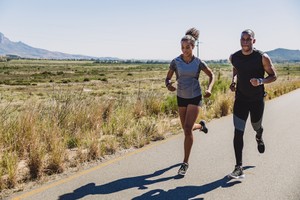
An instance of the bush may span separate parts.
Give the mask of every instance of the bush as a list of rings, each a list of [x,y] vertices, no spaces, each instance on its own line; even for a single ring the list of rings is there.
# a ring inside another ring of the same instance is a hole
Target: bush
[[[163,112],[167,114],[177,115],[178,111],[177,101],[177,97],[174,95],[170,96],[167,96],[165,100],[163,101],[162,106],[162,112]]]

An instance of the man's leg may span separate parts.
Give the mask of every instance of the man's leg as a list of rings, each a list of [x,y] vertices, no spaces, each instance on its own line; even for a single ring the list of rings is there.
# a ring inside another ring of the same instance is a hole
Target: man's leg
[[[260,153],[264,153],[265,149],[265,146],[262,138],[263,130],[262,123],[264,108],[264,100],[260,100],[262,101],[253,102],[250,107],[250,109],[251,123],[253,128],[256,132],[256,139],[258,146],[258,150]]]
[[[234,104],[233,113],[234,129],[235,127],[234,134],[234,139],[233,141],[235,154],[236,162],[235,168],[233,172],[228,175],[228,177],[237,179],[238,178],[244,178],[244,175],[242,165],[242,152],[244,144],[243,141],[243,137],[246,124],[246,119],[247,121],[249,111],[247,103],[236,100],[235,100]]]
[[[235,153],[236,161],[236,165],[242,166],[242,152],[244,143],[243,142],[243,137],[247,119],[248,118],[248,114],[249,112],[247,103],[236,100],[234,104],[233,113],[234,129],[235,127],[234,134],[234,142],[233,140]]]

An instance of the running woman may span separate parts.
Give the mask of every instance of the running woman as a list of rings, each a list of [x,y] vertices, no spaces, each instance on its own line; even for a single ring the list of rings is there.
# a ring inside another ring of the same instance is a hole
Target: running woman
[[[180,119],[181,123],[184,133],[185,137],[184,142],[184,157],[183,162],[178,171],[178,175],[185,175],[189,166],[188,162],[192,147],[193,143],[193,130],[199,130],[207,133],[208,130],[203,119],[197,125],[195,122],[199,113],[199,107],[201,106],[202,98],[202,94],[199,79],[201,69],[209,78],[208,86],[204,93],[204,97],[210,97],[212,88],[214,83],[214,75],[211,69],[207,65],[207,64],[198,58],[193,55],[193,50],[195,46],[195,42],[198,40],[199,34],[199,30],[192,28],[187,31],[185,35],[181,40],[181,46],[182,54],[171,61],[168,73],[165,82],[166,86],[169,91],[173,91],[177,90],[177,101]],[[171,80],[174,73],[176,74],[177,88],[173,87]]]
[[[251,124],[256,134],[257,147],[260,154],[265,152],[265,145],[262,137],[263,131],[262,123],[264,108],[264,97],[265,95],[264,84],[274,82],[277,78],[275,69],[269,56],[265,53],[254,48],[253,45],[256,41],[254,31],[247,29],[241,33],[240,43],[241,45],[241,49],[230,56],[230,60],[233,66],[233,73],[232,82],[230,86],[231,91],[235,91],[235,98],[233,111],[234,133],[234,137],[233,141],[236,161],[236,164],[233,172],[228,175],[228,177],[236,179],[245,177],[243,170],[242,163],[243,137],[246,123],[249,113],[250,113]],[[265,78],[265,71],[269,75]]]

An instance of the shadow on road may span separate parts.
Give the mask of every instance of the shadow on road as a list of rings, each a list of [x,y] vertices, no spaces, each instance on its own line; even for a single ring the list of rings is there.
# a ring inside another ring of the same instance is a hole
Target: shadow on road
[[[237,184],[241,183],[241,181],[228,178],[227,176],[223,177],[223,178],[207,184],[199,186],[189,186],[177,187],[177,188],[166,191],[165,191],[161,189],[156,189],[148,192],[138,197],[133,198],[132,200],[149,200],[147,199],[155,200],[176,199],[178,199],[183,200],[192,198],[197,196],[203,194],[210,192],[220,187],[225,188],[233,186]],[[256,167],[254,166],[245,166],[244,169],[245,170]],[[202,200],[205,198],[197,198],[197,200]]]
[[[179,179],[184,177],[176,175],[174,176],[166,177],[154,180],[146,180],[148,179],[156,177],[173,168],[180,166],[180,164],[176,164],[161,170],[157,171],[152,174],[134,177],[120,179],[109,183],[97,186],[93,183],[90,183],[79,188],[70,193],[59,196],[59,200],[80,199],[88,195],[109,194],[136,187],[139,189],[147,189],[147,185],[155,184],[156,183],[166,181],[173,179]],[[223,178],[207,184],[199,186],[189,186],[179,187],[166,191],[160,189],[152,190],[138,197],[132,198],[135,200],[162,199],[188,199],[211,191],[220,187],[226,188],[242,182],[238,180],[229,181],[232,180],[225,176]],[[243,168],[245,169],[254,168],[254,166],[247,166]]]
[[[155,184],[156,183],[165,181],[177,178],[181,178],[176,175],[174,176],[166,177],[154,180],[146,180],[148,179],[156,177],[173,168],[176,167],[180,166],[180,164],[176,164],[171,166],[164,169],[159,170],[151,174],[141,176],[125,178],[121,179],[105,184],[97,186],[96,187],[95,183],[90,183],[81,187],[77,189],[72,193],[65,194],[59,197],[59,200],[79,199],[82,198],[87,195],[104,194],[109,194],[136,187],[139,189],[147,189],[147,185]]]

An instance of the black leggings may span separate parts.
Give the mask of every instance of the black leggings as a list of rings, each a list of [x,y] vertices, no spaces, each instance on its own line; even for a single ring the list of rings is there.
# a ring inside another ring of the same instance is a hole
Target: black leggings
[[[264,101],[263,99],[258,101],[250,102],[243,101],[236,99],[234,103],[233,114],[234,128],[235,126],[234,137],[234,141],[233,139],[235,153],[236,161],[236,165],[242,166],[242,152],[244,144],[243,141],[243,137],[247,119],[250,112],[250,117],[252,126],[255,131],[260,134],[262,134],[262,121],[264,109]]]

